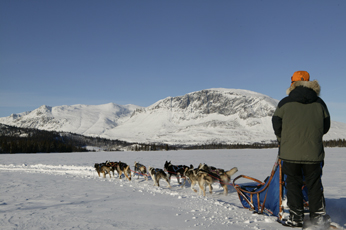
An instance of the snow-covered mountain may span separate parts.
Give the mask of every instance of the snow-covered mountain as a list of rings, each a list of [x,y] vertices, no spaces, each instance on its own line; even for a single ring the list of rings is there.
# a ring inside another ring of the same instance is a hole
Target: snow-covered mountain
[[[79,105],[50,107],[43,106],[31,112],[16,114],[0,119],[0,123],[20,127],[27,127],[48,130],[63,131],[92,136],[98,136],[113,139],[118,139],[133,142],[180,144],[186,145],[212,143],[241,143],[270,142],[276,139],[272,129],[271,118],[275,110],[278,101],[262,94],[246,90],[217,88],[199,91],[176,97],[169,97],[161,100],[148,107],[143,107],[132,105],[117,105],[112,103],[101,105]],[[332,122],[332,127],[325,139],[333,139],[346,138],[346,124],[338,122]]]
[[[106,130],[111,129],[120,125],[126,120],[128,119],[135,109],[141,108],[140,106],[132,105],[119,105],[112,103],[99,105],[75,105],[69,106],[65,105],[61,106],[51,107],[44,105],[32,111],[19,114],[12,114],[10,117],[0,118],[0,123],[19,127],[32,128],[53,131],[63,131],[76,133],[85,135],[98,136],[102,135]]]
[[[245,143],[275,140],[272,130],[270,120],[276,106],[277,101],[267,96],[257,93],[245,90],[225,89],[208,89],[187,94],[182,96],[165,98],[146,108],[138,109],[132,114],[131,118],[125,123],[117,128],[108,130],[105,135],[129,140],[134,139],[143,142],[161,142],[173,144],[190,144],[219,142],[228,143]]]

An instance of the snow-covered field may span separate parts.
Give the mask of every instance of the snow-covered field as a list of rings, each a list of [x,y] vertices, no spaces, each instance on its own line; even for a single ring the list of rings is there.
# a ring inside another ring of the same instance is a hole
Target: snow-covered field
[[[220,168],[229,169],[236,166],[239,170],[232,179],[241,174],[251,176],[261,180],[265,179],[269,174],[276,159],[277,149],[266,149],[264,150],[209,150],[154,152],[104,152],[37,154],[12,154],[0,155],[0,229],[4,230],[15,229],[144,229],[287,229],[276,222],[276,217],[254,214],[242,207],[234,188],[229,184],[229,196],[222,195],[222,188],[217,184],[213,184],[214,192],[203,197],[191,190],[189,183],[185,188],[181,188],[173,176],[171,182],[172,188],[167,188],[165,181],[161,180],[160,187],[154,187],[151,179],[145,181],[143,177],[133,177],[131,181],[115,178],[99,178],[93,167],[94,163],[100,163],[107,160],[127,162],[133,170],[134,160],[148,166],[162,168],[166,160],[171,160],[173,164],[197,165],[201,163],[206,163]],[[333,221],[342,227],[346,228],[346,148],[327,148],[323,179],[327,209]]]

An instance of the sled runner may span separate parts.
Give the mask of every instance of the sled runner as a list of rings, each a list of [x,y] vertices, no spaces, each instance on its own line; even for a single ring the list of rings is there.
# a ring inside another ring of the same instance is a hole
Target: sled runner
[[[285,186],[286,176],[282,172],[282,167],[283,161],[277,158],[270,175],[263,182],[254,178],[248,176],[242,175],[239,176],[233,180],[233,184],[238,194],[240,200],[244,208],[246,208],[259,214],[265,214],[271,216],[276,216],[279,223],[284,219],[289,217],[289,209],[287,205],[287,196],[286,198],[287,191]],[[308,197],[307,188],[304,186],[302,187],[305,212],[308,212]],[[243,184],[236,184],[237,179],[238,180],[242,178],[250,180],[251,182]],[[328,229],[339,229],[338,225],[335,223],[333,221]],[[303,226],[303,229],[310,229],[306,226]]]
[[[234,179],[233,184],[238,194],[240,200],[244,208],[251,210],[260,214],[265,214],[270,215],[277,216],[279,220],[289,215],[289,210],[286,204],[286,192],[285,182],[286,176],[282,172],[282,161],[277,158],[270,175],[263,182],[254,178],[245,175],[241,175]],[[308,208],[308,202],[307,191],[303,186],[304,206]],[[241,178],[251,180],[251,182],[239,185],[236,181]]]

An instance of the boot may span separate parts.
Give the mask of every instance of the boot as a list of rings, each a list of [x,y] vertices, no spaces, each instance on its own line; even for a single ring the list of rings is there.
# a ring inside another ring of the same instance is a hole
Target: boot
[[[322,215],[312,218],[311,221],[312,225],[318,226],[319,228],[324,229],[329,229],[331,223],[331,219],[329,215],[327,214],[323,215]]]
[[[290,215],[288,219],[285,219],[281,220],[282,225],[290,227],[297,227],[302,228],[303,226],[303,218],[302,216],[298,216],[291,213],[290,214]]]

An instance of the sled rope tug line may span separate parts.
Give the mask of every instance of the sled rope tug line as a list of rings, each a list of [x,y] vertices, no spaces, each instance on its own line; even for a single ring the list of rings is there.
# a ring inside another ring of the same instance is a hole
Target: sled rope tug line
[[[138,174],[144,176],[150,177],[150,175],[149,174],[145,174],[138,172],[135,171],[130,168],[131,172],[135,173],[133,174]]]
[[[167,172],[172,174],[170,175],[173,175],[178,176],[176,175],[180,176],[181,177],[179,178],[186,179],[186,176],[182,176],[181,174],[176,172],[166,171]],[[177,180],[179,179],[177,178],[176,178]]]

